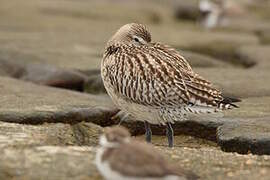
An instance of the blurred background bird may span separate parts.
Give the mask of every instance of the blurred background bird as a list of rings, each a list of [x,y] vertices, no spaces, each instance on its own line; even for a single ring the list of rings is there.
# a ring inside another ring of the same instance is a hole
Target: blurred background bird
[[[97,152],[96,157],[96,164],[98,169],[101,174],[105,179],[116,180],[131,180],[129,179],[138,180],[146,179],[153,180],[193,180],[198,179],[198,176],[189,171],[183,169],[174,164],[167,162],[163,156],[152,146],[148,144],[137,141],[132,139],[127,129],[119,126],[116,127],[106,128],[104,134],[100,138],[100,146]]]

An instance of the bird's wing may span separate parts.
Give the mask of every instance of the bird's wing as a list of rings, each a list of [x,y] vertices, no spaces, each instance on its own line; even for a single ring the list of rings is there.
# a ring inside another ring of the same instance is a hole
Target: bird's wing
[[[153,46],[155,50],[164,55],[164,57],[162,58],[164,62],[166,62],[171,65],[173,70],[175,71],[182,76],[178,76],[170,75],[176,77],[175,81],[182,82],[183,86],[184,86],[186,91],[185,92],[189,98],[189,102],[193,105],[202,106],[206,106],[215,107],[219,106],[219,103],[223,101],[224,97],[223,99],[221,92],[213,86],[212,83],[200,76],[194,72],[185,58],[179,54],[179,52],[169,46],[158,43],[154,43]]]
[[[123,45],[118,47],[117,51],[110,55],[105,57],[104,61],[110,61],[107,65],[108,78],[116,93],[117,93],[127,100],[140,104],[153,106],[176,107],[183,106],[183,104],[192,105],[211,107],[218,107],[220,103],[222,103],[224,99],[222,96],[220,91],[213,87],[211,83],[195,73],[194,72],[186,60],[175,50],[161,44],[156,43],[149,46],[131,46]]]
[[[180,176],[180,175],[184,177],[186,175],[182,169],[176,169],[175,166],[169,166],[162,155],[158,151],[147,144],[135,141],[134,142],[123,144],[119,146],[121,147],[109,149],[107,157],[112,169],[119,172],[120,171],[123,175],[137,177],[159,177],[161,178],[168,175],[176,175]]]

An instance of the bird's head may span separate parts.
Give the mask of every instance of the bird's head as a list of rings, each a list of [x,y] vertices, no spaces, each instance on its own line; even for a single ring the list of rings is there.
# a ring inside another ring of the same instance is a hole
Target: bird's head
[[[123,26],[116,32],[108,42],[108,46],[109,45],[117,43],[120,43],[128,45],[132,45],[131,44],[138,46],[143,45],[145,45],[151,42],[151,36],[149,32],[144,25],[135,23],[131,23]]]
[[[115,127],[111,127],[105,128],[104,133],[100,138],[100,145],[106,147],[113,147],[123,143],[129,142],[131,136],[129,132],[126,128],[118,126],[113,126]]]

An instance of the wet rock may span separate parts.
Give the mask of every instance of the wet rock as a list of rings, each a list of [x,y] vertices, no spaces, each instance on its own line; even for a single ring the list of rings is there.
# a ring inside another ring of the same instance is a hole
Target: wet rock
[[[220,145],[222,150],[232,152],[236,152],[244,154],[248,153],[259,154],[270,154],[270,122],[270,117],[266,117],[264,118],[255,118],[242,120],[240,119],[234,123],[227,123],[219,127],[217,133],[218,144]]]
[[[1,121],[21,123],[37,124],[47,122],[63,122],[74,123],[82,121],[98,122],[102,121],[106,121],[117,112],[109,98],[105,96],[96,96],[78,93],[66,90],[59,89],[36,85],[29,83],[23,82],[10,78],[0,77],[0,85],[1,87],[0,92],[1,96],[0,117]]]

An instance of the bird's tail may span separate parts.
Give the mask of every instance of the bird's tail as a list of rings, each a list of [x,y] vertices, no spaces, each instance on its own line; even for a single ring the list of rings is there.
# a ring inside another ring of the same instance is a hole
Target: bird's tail
[[[231,97],[227,97],[223,96],[223,100],[219,102],[218,107],[218,108],[223,110],[235,108],[239,108],[240,107],[235,104],[233,103],[241,102],[241,100],[237,98]]]

